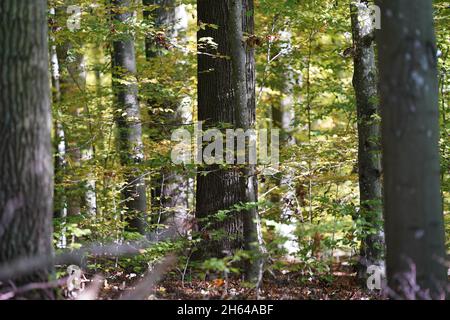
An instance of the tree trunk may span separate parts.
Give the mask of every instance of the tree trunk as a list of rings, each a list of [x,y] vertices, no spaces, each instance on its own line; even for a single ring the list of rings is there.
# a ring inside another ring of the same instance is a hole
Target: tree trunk
[[[61,103],[68,104],[68,112],[73,120],[78,120],[81,116],[81,106],[73,101],[79,101],[80,94],[79,89],[85,87],[86,77],[84,62],[84,56],[79,52],[79,48],[75,48],[71,43],[66,43],[56,48],[57,58],[59,59],[58,63],[60,68],[60,81]],[[68,160],[67,167],[73,180],[79,180],[78,176],[78,172],[81,165],[81,158],[80,137],[76,134],[76,130],[68,130],[65,134],[65,142],[67,150],[66,152]],[[66,189],[67,195],[67,212],[68,216],[75,216],[81,214],[81,199],[79,186],[74,184]]]
[[[0,62],[2,66],[0,73],[0,108],[2,115],[0,119],[0,130],[2,138],[0,145],[0,237],[0,266],[11,262],[17,259],[52,256],[52,215],[53,171],[51,151],[51,125],[47,27],[46,0],[27,1],[23,0],[5,0],[0,3]],[[10,279],[16,285],[32,282],[47,281],[51,270],[50,266],[35,270],[27,276],[19,279]],[[37,291],[24,295],[30,298],[52,298],[51,293]]]
[[[244,131],[255,128],[256,109],[255,94],[255,67],[254,48],[245,42],[244,35],[254,35],[254,7],[253,0],[231,0],[230,7],[229,31],[230,37],[230,48],[232,68],[232,89],[235,107],[235,120],[236,128],[243,129]],[[257,208],[254,205],[252,208],[243,211],[243,221],[244,249],[252,253],[254,256],[251,261],[248,261],[245,271],[246,279],[259,285],[262,278],[263,267],[262,252],[262,233],[260,224],[260,220]],[[241,168],[240,182],[244,191],[244,196],[243,203],[256,203],[258,194],[256,167],[255,165],[247,165]]]
[[[66,176],[73,181],[80,181],[78,174],[81,164],[81,158],[80,137],[77,130],[71,128],[70,124],[81,118],[81,107],[78,103],[81,95],[80,89],[85,87],[86,80],[85,59],[79,47],[68,41],[61,45],[55,46],[55,51],[59,72],[59,78],[58,82],[59,88],[59,100],[60,104],[59,109],[67,108],[66,112],[70,116],[71,120],[68,126],[70,128],[65,128],[63,123],[58,124],[61,129],[68,129],[64,133],[60,130],[59,135],[64,134],[64,146],[65,150],[64,155]],[[64,190],[68,216],[78,216],[81,212],[81,195],[79,185],[72,184]],[[59,16],[63,17],[62,21],[69,18],[69,14],[66,11],[68,6],[74,3],[72,0],[64,0],[62,5],[53,9],[56,21]],[[59,130],[58,127],[54,130]]]
[[[141,233],[145,233],[145,218],[147,207],[145,186],[145,182],[137,167],[144,157],[143,150],[140,108],[138,98],[138,88],[136,76],[136,63],[134,37],[131,35],[121,34],[119,39],[114,40],[112,45],[113,89],[115,96],[116,109],[115,118],[119,133],[118,140],[121,163],[125,170],[126,184],[123,195],[128,212],[130,229]],[[112,0],[113,8],[113,21],[118,24],[124,24],[129,23],[134,14],[127,9],[132,5],[132,0]]]
[[[199,0],[198,5],[198,19],[200,23],[217,25],[219,27],[203,26],[198,33],[198,38],[201,52],[198,57],[198,119],[204,122],[206,127],[220,127],[220,124],[231,124],[235,129],[240,128],[246,130],[254,127],[255,117],[255,80],[254,49],[244,42],[244,34],[252,35],[254,31],[253,0]],[[217,166],[210,166],[204,169],[210,173],[198,175],[196,213],[199,219],[210,218],[220,210],[229,210],[234,205],[241,203],[253,203],[257,201],[257,180],[254,166],[246,165],[241,169],[222,169]],[[246,266],[246,279],[258,283],[262,275],[261,242],[261,233],[257,208],[231,213],[229,218],[224,221],[214,223],[213,230],[207,230],[205,223],[199,226],[210,240],[210,244],[204,248],[211,255],[220,257],[225,254],[231,254],[242,247],[255,253],[253,261]],[[205,44],[204,39],[210,36],[218,45],[217,49]],[[219,230],[223,233],[219,240],[213,241],[210,233]],[[218,54],[222,57],[211,57]]]
[[[381,18],[382,28],[378,36],[382,128],[384,184],[385,226],[387,252],[387,269],[388,283],[392,297],[411,299],[442,298],[446,295],[444,289],[447,284],[447,271],[444,263],[445,254],[443,216],[440,192],[439,129],[438,92],[436,46],[433,22],[432,0],[383,0],[377,2],[381,10]]]
[[[52,46],[52,71],[52,78],[58,77],[58,81],[52,80],[54,91],[58,90],[59,94],[54,95],[58,98],[56,109],[58,116],[55,121],[58,121],[61,110],[66,111],[70,118],[66,123],[55,122],[55,143],[60,147],[64,147],[64,152],[59,154],[59,159],[55,165],[60,165],[64,161],[65,177],[75,181],[85,180],[84,184],[74,183],[65,190],[67,194],[54,197],[59,202],[60,198],[65,198],[68,216],[80,215],[82,211],[94,216],[96,212],[96,202],[95,179],[92,173],[87,174],[87,178],[80,175],[81,167],[88,165],[94,154],[94,147],[92,131],[92,125],[89,110],[89,106],[86,99],[86,80],[87,74],[82,44],[70,41],[66,41],[62,46]],[[74,4],[73,0],[65,0],[62,6],[51,10],[52,14],[57,15],[60,21],[67,21],[70,17],[66,11],[69,5]],[[71,127],[71,125],[76,124],[83,118],[87,118],[87,125],[90,136],[86,137],[81,135],[78,127]],[[61,175],[56,172],[58,180]],[[58,186],[62,181],[56,181]],[[59,166],[54,169],[60,170]]]
[[[54,210],[55,208],[54,216],[58,218],[64,218],[67,214],[66,200],[65,197],[64,192],[59,192],[57,186],[62,183],[62,180],[66,165],[65,155],[66,157],[66,146],[64,130],[60,120],[56,119],[54,121],[54,148],[56,152],[55,159],[55,180],[54,201]],[[55,43],[51,43],[50,56],[52,83],[52,100],[54,105],[59,106],[61,99],[60,68],[57,51],[57,47]],[[55,15],[55,8],[50,10],[52,15]],[[52,42],[56,42],[53,36],[51,38]]]
[[[185,235],[188,231],[187,229],[188,213],[188,196],[189,180],[185,175],[170,167],[164,167],[159,174],[153,187],[152,207],[158,208],[158,224],[164,223],[168,228],[163,236]],[[176,38],[184,26],[179,25],[178,20],[187,19],[183,15],[187,14],[184,5],[177,6],[175,0],[144,0],[144,5],[159,5],[159,7],[152,12],[144,11],[144,17],[149,21],[154,21],[155,27],[165,29],[165,41],[172,43],[177,43]],[[192,111],[184,106],[182,101],[167,101],[162,104],[172,106],[171,111],[163,114],[163,123],[171,125],[175,128],[184,123],[192,122]],[[153,36],[146,37],[146,56],[148,60],[164,55],[161,47],[154,40]],[[170,139],[170,133],[157,137],[160,139]],[[149,101],[151,109],[153,107],[151,99]]]
[[[282,246],[287,253],[286,258],[290,259],[294,258],[299,249],[298,242],[298,238],[295,234],[298,221],[296,217],[300,214],[296,196],[295,168],[288,163],[284,167],[281,178],[277,181],[281,194],[281,198],[277,193],[277,198],[280,210],[280,222],[276,229],[277,233],[286,240]],[[284,82],[280,90],[282,95],[279,103],[272,108],[272,119],[275,127],[281,130],[281,144],[284,148],[296,145],[296,140],[294,136],[295,126],[294,86],[296,83],[295,72],[290,63],[284,69]],[[284,31],[280,33],[280,38],[283,42],[279,49],[291,52],[291,41],[292,35],[290,31]]]
[[[167,29],[169,37],[176,37],[176,32],[174,29],[176,17],[175,15],[176,1],[174,0],[143,0],[143,4],[146,6],[157,5],[158,7],[152,11],[144,10],[144,19],[148,21],[153,21],[156,28],[159,28],[163,26]],[[146,37],[145,42],[145,50],[147,59],[156,58],[161,52],[160,48],[161,44],[158,44],[155,40],[155,36],[150,35]]]
[[[84,195],[84,205],[86,212],[89,216],[95,216],[97,212],[97,202],[96,185],[95,174],[92,172],[88,172],[87,175],[85,185],[84,187],[86,188]],[[83,150],[82,159],[84,165],[89,165],[93,166],[92,162],[95,157],[94,148],[91,144],[87,149]],[[94,139],[91,136],[90,139]]]
[[[87,117],[87,121],[92,121],[89,116],[89,107],[85,99],[86,89],[86,75],[85,57],[80,48],[71,43],[66,43],[64,46],[58,47],[56,53],[59,60],[59,66],[63,68],[59,82],[61,95],[60,100],[63,104],[67,104],[69,113],[74,123],[83,117]],[[81,137],[77,128],[69,130],[68,134],[64,133],[64,137],[67,142],[67,155],[72,168],[74,179],[81,182],[82,178],[79,173],[81,167],[88,164],[90,160],[94,157],[94,149],[91,122],[87,125],[90,136],[86,137]],[[84,184],[71,186],[68,191],[67,211],[69,216],[79,215],[83,209],[90,215],[95,215],[96,211],[96,202],[95,179],[90,172]],[[85,192],[80,192],[81,188],[85,188]],[[87,143],[81,142],[85,140],[89,140]]]
[[[54,157],[54,199],[53,203],[54,217],[61,219],[61,235],[56,246],[59,248],[65,248],[67,244],[65,222],[66,224],[67,210],[67,201],[65,193],[60,189],[66,170],[66,145],[64,129],[59,118],[60,113],[58,108],[57,115],[54,120],[54,149],[56,153]],[[51,75],[52,77],[52,97],[53,105],[59,108],[61,99],[60,69],[56,44],[52,42],[50,50]],[[51,7],[50,11],[52,15],[55,15],[55,9]],[[51,36],[51,41],[55,43],[55,38]]]
[[[353,84],[356,96],[356,100],[358,131],[358,167],[360,198],[360,209],[358,219],[364,221],[363,225],[360,254],[360,258],[357,266],[359,279],[364,281],[367,277],[367,268],[372,265],[381,266],[384,252],[384,236],[382,230],[382,219],[381,201],[382,197],[381,174],[380,128],[378,117],[379,112],[377,82],[377,69],[375,61],[375,54],[373,37],[374,33],[374,25],[371,17],[370,2],[365,0],[358,0],[350,4],[354,54],[354,69]]]

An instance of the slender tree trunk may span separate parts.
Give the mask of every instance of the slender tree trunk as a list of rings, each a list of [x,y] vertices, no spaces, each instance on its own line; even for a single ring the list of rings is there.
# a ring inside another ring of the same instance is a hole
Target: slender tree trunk
[[[80,101],[79,97],[81,96],[78,88],[85,87],[86,77],[84,62],[84,56],[74,44],[67,41],[63,44],[55,47],[59,73],[59,88],[60,94],[59,101],[63,107],[68,106],[67,113],[73,120],[77,120],[81,118],[80,107],[76,101]],[[81,163],[81,149],[79,144],[80,138],[76,133],[76,130],[71,130],[69,125],[69,129],[64,132],[65,163],[66,175],[74,181],[79,181],[78,173]],[[79,190],[79,186],[75,183],[71,183],[71,185],[64,190],[68,217],[69,216],[75,216],[81,213],[82,198]],[[53,9],[56,17],[60,16],[68,19],[69,15],[66,11],[68,5],[74,4],[72,0],[63,0],[62,5]],[[62,130],[64,128],[63,123],[59,123]],[[64,133],[60,131],[60,136]]]
[[[84,194],[84,203],[85,209],[87,214],[91,216],[95,216],[97,211],[97,202],[96,187],[96,183],[95,176],[93,172],[89,172],[86,179],[85,186],[86,190]],[[93,166],[92,162],[95,158],[94,148],[91,144],[87,149],[83,150],[82,159],[84,165],[89,165]],[[92,135],[89,139],[93,139]]]
[[[64,134],[65,153],[67,160],[65,164],[66,169],[73,181],[82,181],[84,177],[80,175],[80,169],[87,164],[94,157],[94,147],[92,133],[92,127],[88,104],[85,96],[86,92],[86,79],[87,75],[86,66],[86,59],[84,54],[82,45],[74,42],[66,41],[63,45],[56,47],[56,56],[60,75],[59,84],[60,96],[59,100],[62,106],[67,106],[68,115],[72,118],[68,126],[67,132],[58,132]],[[90,172],[87,178],[83,184],[79,183],[74,183],[66,190],[67,210],[69,216],[74,216],[78,215],[83,211],[90,215],[95,215],[96,211],[95,179]],[[88,130],[91,135],[88,138],[80,136],[78,128],[71,128],[70,124],[78,122],[85,117],[89,121]],[[70,18],[66,10],[69,4],[74,4],[73,0],[65,0],[63,6],[56,8],[56,14],[66,19]],[[63,123],[57,125],[63,129]],[[80,191],[84,188],[84,192]]]
[[[59,109],[58,108],[57,115],[54,121],[54,149],[56,153],[54,159],[54,166],[55,170],[54,177],[54,199],[53,203],[54,209],[54,217],[61,219],[61,235],[56,246],[60,248],[65,248],[67,244],[65,222],[67,215],[67,200],[64,192],[59,189],[62,183],[66,169],[66,145],[64,129],[60,120],[58,119],[60,115]],[[61,102],[60,68],[59,63],[56,44],[52,43],[50,51],[50,57],[52,81],[52,100],[55,107],[59,108]],[[55,15],[55,8],[50,10],[52,15]],[[52,35],[51,39],[54,43],[55,39]]]
[[[281,223],[277,226],[277,232],[286,240],[283,245],[284,250],[286,250],[288,259],[292,258],[299,249],[298,242],[298,238],[295,234],[298,222],[296,218],[299,209],[298,200],[296,195],[295,168],[287,164],[280,179],[276,181],[280,189],[281,197],[277,197],[279,202]],[[283,71],[285,76],[283,86],[281,89],[282,96],[278,105],[272,108],[272,119],[275,126],[281,130],[281,146],[288,147],[296,144],[296,140],[293,134],[295,130],[294,87],[296,82],[295,77],[295,72],[289,63]],[[289,52],[291,49],[291,39],[292,35],[290,31],[282,31],[280,40],[284,41],[280,49]]]
[[[381,9],[381,29],[378,36],[382,128],[384,184],[385,226],[387,252],[386,258],[388,282],[391,296],[395,298],[418,299],[439,299],[445,296],[444,288],[447,284],[447,269],[444,264],[445,254],[443,215],[440,191],[439,130],[438,92],[436,46],[433,22],[432,0],[383,0],[376,2]]]
[[[64,130],[61,122],[56,119],[54,121],[54,147],[56,152],[55,159],[55,186],[59,185],[62,181],[63,174],[65,170],[66,163],[65,159],[66,151],[66,147]],[[52,100],[54,105],[59,106],[61,98],[60,69],[56,44],[52,43],[50,50],[50,57],[52,81]],[[55,209],[54,217],[62,218],[67,215],[66,200],[63,192],[59,192],[55,187],[54,197],[55,199],[54,203]],[[52,15],[55,15],[55,9],[51,8]],[[51,37],[52,41],[55,41],[54,37]]]
[[[67,43],[63,46],[57,48],[57,57],[61,59],[59,65],[64,67],[60,81],[61,99],[61,103],[69,105],[69,113],[75,122],[86,116],[87,121],[91,121],[87,104],[84,97],[86,93],[86,78],[87,74],[86,70],[84,54],[80,52],[82,48],[76,48],[71,43]],[[79,134],[75,131],[70,134],[64,134],[68,149],[66,153],[69,158],[75,180],[81,180],[83,177],[79,175],[79,169],[83,166],[87,165],[94,157],[94,150],[91,123],[88,123],[88,130],[91,135],[86,138],[82,139]],[[84,185],[75,185],[69,189],[68,204],[68,216],[80,215],[82,208],[88,215],[95,215],[96,211],[96,202],[95,179],[90,172],[86,177]],[[80,145],[80,140],[89,140],[81,146]],[[85,188],[85,192],[79,192],[80,188]]]
[[[71,43],[67,43],[61,46],[58,46],[56,51],[60,70],[60,81],[61,103],[68,104],[68,111],[70,115],[74,120],[78,120],[81,116],[81,106],[74,102],[74,96],[78,99],[81,95],[79,89],[85,86],[86,76],[84,62],[84,57]],[[78,180],[78,172],[81,165],[81,149],[79,143],[80,137],[74,132],[65,132],[66,155],[68,159],[67,168],[70,172],[74,180]],[[81,213],[81,198],[78,185],[74,184],[67,189],[67,212],[68,216],[75,216]]]
[[[115,96],[116,109],[115,117],[119,133],[118,140],[121,163],[126,172],[125,174],[127,184],[123,192],[125,203],[130,217],[129,222],[130,229],[144,233],[145,231],[145,218],[147,207],[145,186],[145,182],[137,167],[144,157],[143,150],[140,108],[138,98],[138,89],[136,77],[136,63],[134,37],[131,35],[121,34],[120,39],[114,40],[112,46],[113,88]],[[119,24],[125,24],[130,22],[134,14],[129,9],[133,0],[112,0],[113,8],[113,22]]]
[[[46,0],[5,0],[0,2],[0,62],[2,67],[0,71],[0,130],[2,138],[0,144],[0,240],[0,267],[17,259],[30,258],[38,256],[52,258],[52,217],[53,171],[51,151],[51,124],[47,27]],[[17,285],[30,282],[47,281],[51,271],[49,267],[37,269],[25,277],[18,279],[9,279]],[[30,298],[51,298],[52,294],[36,291],[25,295]]]
[[[183,235],[187,233],[188,209],[188,196],[189,180],[186,176],[170,167],[163,167],[153,186],[153,206],[158,208],[159,214],[157,223],[163,223],[168,227],[166,235]],[[157,9],[152,12],[144,11],[144,17],[149,21],[154,21],[155,28],[165,28],[164,42],[177,43],[176,39],[183,27],[179,25],[178,20],[184,20],[187,13],[183,5],[177,6],[175,0],[144,0],[144,5],[160,5]],[[174,110],[163,115],[163,122],[176,127],[183,123],[187,123],[192,121],[192,111],[186,108],[181,101],[172,102],[168,101],[163,105],[172,105]],[[148,60],[162,56],[161,44],[156,43],[153,36],[146,37],[146,56]],[[159,137],[163,139],[170,139],[170,133]]]
[[[244,41],[244,33],[250,35],[254,35],[254,7],[253,0],[231,0],[230,7],[229,34],[230,32],[230,48],[232,68],[232,87],[234,98],[236,128],[247,130],[255,128],[256,113],[255,92],[255,66],[254,49]],[[260,224],[260,220],[257,208],[253,207],[247,210],[243,211],[243,221],[244,249],[252,252],[255,256],[249,261],[245,271],[247,280],[259,284],[262,279],[263,266],[262,253],[262,233]],[[241,170],[240,182],[242,186],[241,188],[245,190],[243,202],[256,203],[258,194],[256,165],[246,165]]]
[[[167,28],[167,34],[164,36],[175,37],[176,35],[175,25],[176,15],[175,17],[176,0],[143,0],[143,4],[146,6],[158,5],[153,11],[144,10],[144,18],[148,21],[153,21],[155,27],[158,28],[163,27]],[[162,39],[161,43],[158,43],[157,38],[159,37],[150,35],[146,37],[145,42],[145,50],[147,59],[155,58],[161,54],[161,47],[164,46],[164,42],[168,39]]]
[[[375,61],[375,54],[373,37],[374,33],[374,26],[371,16],[370,1],[358,0],[350,4],[354,54],[354,69],[353,84],[356,96],[358,131],[358,166],[360,197],[360,204],[359,219],[364,220],[364,228],[361,242],[360,259],[358,265],[358,276],[362,281],[367,278],[367,268],[372,265],[382,266],[384,243],[384,236],[382,230],[382,219],[381,201],[382,197],[381,176],[381,157],[380,138],[381,134],[378,117],[379,112],[377,82],[377,69]]]
[[[230,124],[235,128],[248,129],[253,128],[255,120],[255,82],[254,49],[244,42],[244,33],[251,36],[254,31],[253,0],[199,0],[198,5],[198,18],[200,23],[218,25],[217,29],[207,25],[198,32],[199,45],[198,68],[198,86],[199,120],[205,122],[206,127],[217,126],[221,124]],[[217,166],[210,166],[206,168],[209,174],[198,174],[196,213],[199,219],[210,218],[220,210],[229,210],[234,205],[241,203],[253,203],[257,201],[257,180],[254,166],[246,165],[241,169],[222,169]],[[246,266],[246,276],[248,280],[258,283],[262,276],[261,233],[257,208],[234,212],[224,221],[214,223],[214,230],[208,230],[204,224],[200,224],[200,228],[210,240],[210,245],[204,248],[211,256],[223,256],[243,247],[255,253],[255,259]],[[204,39],[210,36],[218,45],[217,49],[205,44]],[[212,241],[210,232],[214,234],[220,229],[222,236],[220,240]],[[218,54],[222,57],[211,57]]]

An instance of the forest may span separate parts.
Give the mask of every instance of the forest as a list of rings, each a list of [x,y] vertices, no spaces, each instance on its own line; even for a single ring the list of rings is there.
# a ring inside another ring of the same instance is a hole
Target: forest
[[[450,296],[450,1],[431,0],[0,0],[0,300],[445,300]]]

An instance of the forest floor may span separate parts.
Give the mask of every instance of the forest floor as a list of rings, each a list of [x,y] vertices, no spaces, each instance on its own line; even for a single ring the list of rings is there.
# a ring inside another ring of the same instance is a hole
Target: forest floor
[[[381,299],[380,295],[375,292],[364,290],[358,285],[355,273],[351,273],[348,267],[337,266],[333,268],[332,277],[325,280],[318,278],[307,278],[299,272],[291,272],[283,274],[282,272],[266,276],[262,284],[260,295],[257,297],[254,290],[246,287],[239,279],[224,280],[219,278],[211,281],[193,280],[184,283],[180,280],[180,276],[171,275],[167,276],[156,285],[153,292],[147,299],[185,300],[224,299],[224,300],[237,299],[249,300],[258,298],[264,300],[364,300]],[[99,299],[107,300],[112,299],[117,299],[135,288],[137,276],[130,280],[130,274],[120,273],[105,278],[105,283],[99,295]]]

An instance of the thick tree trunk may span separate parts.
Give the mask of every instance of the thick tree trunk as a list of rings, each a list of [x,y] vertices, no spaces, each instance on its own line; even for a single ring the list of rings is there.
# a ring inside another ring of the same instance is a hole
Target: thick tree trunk
[[[391,296],[395,298],[420,299],[431,298],[436,299],[445,297],[444,288],[447,284],[447,271],[444,263],[445,254],[443,218],[440,190],[439,131],[437,64],[432,5],[432,0],[384,0],[376,2],[381,9],[382,28],[378,36],[382,128],[384,184],[385,226],[387,252],[387,275]]]
[[[354,69],[353,84],[356,96],[358,132],[358,166],[360,197],[360,209],[358,218],[364,221],[364,228],[361,242],[360,259],[358,263],[358,277],[362,280],[367,279],[367,268],[372,265],[381,266],[384,252],[384,236],[382,230],[382,217],[381,202],[382,198],[381,175],[381,154],[380,139],[381,135],[378,117],[379,111],[378,103],[377,74],[373,36],[374,32],[374,26],[371,16],[370,1],[358,0],[350,4],[354,54]]]
[[[217,126],[221,123],[231,124],[235,123],[234,105],[232,95],[231,61],[222,57],[215,58],[209,55],[217,55],[230,56],[230,41],[227,27],[229,14],[228,1],[199,0],[197,6],[199,23],[212,24],[218,26],[217,28],[207,27],[198,31],[199,50],[198,63],[198,121],[203,121],[206,128]],[[208,218],[219,210],[227,210],[244,198],[243,191],[240,186],[239,173],[232,169],[228,170],[219,169],[218,166],[211,166],[203,169],[209,174],[198,174],[197,179],[196,202],[196,218],[201,220]],[[225,252],[230,253],[243,247],[243,226],[241,214],[235,211],[225,222],[215,224],[215,227],[223,232],[223,239],[213,240],[210,234],[211,230],[204,230],[206,222],[200,221],[199,228],[209,243],[202,249],[204,256],[223,256]],[[209,36],[218,46],[217,50],[201,41]]]
[[[0,144],[0,240],[0,267],[17,259],[39,257],[52,258],[52,197],[53,189],[52,176],[53,172],[50,135],[51,125],[47,28],[46,0],[5,0],[0,2],[0,62],[1,66],[0,73],[0,130],[2,138]],[[51,271],[50,267],[39,269],[25,277],[18,279],[10,279],[17,285],[29,282],[47,281]],[[26,297],[37,298],[49,298],[50,293],[32,292]]]
[[[126,179],[127,185],[124,190],[123,195],[128,212],[130,229],[143,233],[145,232],[145,218],[147,207],[145,185],[144,179],[136,167],[144,158],[143,150],[140,108],[138,98],[138,89],[136,77],[136,63],[134,37],[132,35],[120,34],[120,40],[114,40],[112,46],[113,88],[115,96],[116,109],[115,117],[119,133],[118,140],[121,163],[125,170]],[[133,17],[133,13],[129,11],[132,0],[112,0],[113,8],[113,21],[118,24],[126,24]]]
[[[200,46],[198,60],[198,88],[199,120],[204,122],[206,127],[218,127],[222,124],[230,124],[235,128],[248,129],[254,127],[255,115],[255,83],[254,50],[244,42],[244,34],[252,35],[254,31],[253,0],[214,0],[199,0],[198,5],[198,18],[200,23],[218,25],[217,29],[207,25],[198,32]],[[210,166],[204,169],[210,173],[198,175],[196,213],[199,219],[210,218],[220,210],[230,210],[234,204],[257,202],[257,181],[254,166],[247,165],[242,169],[222,169],[216,166]],[[246,269],[247,278],[252,281],[261,279],[262,261],[260,256],[261,244],[261,233],[257,208],[232,213],[229,218],[221,222],[215,222],[213,230],[207,230],[206,225],[200,222],[200,227],[210,240],[204,248],[208,255],[219,256],[230,254],[243,247],[255,253],[255,259]],[[202,41],[207,37],[211,37],[218,46],[216,49]],[[214,241],[209,233],[221,232],[221,238]],[[210,55],[220,55],[220,57],[214,57]]]

